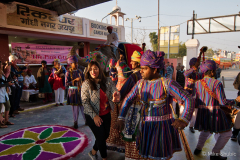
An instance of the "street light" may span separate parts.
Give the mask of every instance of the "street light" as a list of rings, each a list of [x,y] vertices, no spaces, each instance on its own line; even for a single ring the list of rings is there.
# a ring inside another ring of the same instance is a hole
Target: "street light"
[[[125,21],[131,20],[131,43],[133,43],[133,21],[135,20],[139,20],[140,23],[141,21],[141,17],[136,15],[134,16],[137,18],[126,18]]]

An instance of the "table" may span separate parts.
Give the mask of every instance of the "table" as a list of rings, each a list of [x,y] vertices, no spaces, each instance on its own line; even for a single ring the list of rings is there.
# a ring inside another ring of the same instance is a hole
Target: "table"
[[[40,93],[39,92],[39,90],[30,89],[28,90],[23,90],[22,93],[21,101],[29,101],[30,94],[31,95]]]

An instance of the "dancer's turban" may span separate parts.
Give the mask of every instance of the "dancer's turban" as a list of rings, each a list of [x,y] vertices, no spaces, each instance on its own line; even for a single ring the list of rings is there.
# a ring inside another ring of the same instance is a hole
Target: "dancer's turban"
[[[136,62],[140,63],[142,55],[140,52],[136,51],[134,51],[131,57],[131,60]]]
[[[209,70],[216,70],[216,65],[215,61],[211,60],[207,60],[201,63],[203,64],[200,65],[200,69],[202,73],[204,73],[208,71]]]
[[[196,59],[195,57],[191,59],[189,63],[190,66],[196,65],[195,64],[197,61],[197,57]]]
[[[79,62],[78,61],[78,60],[77,56],[73,55],[69,57],[68,60],[68,64],[75,63]]]
[[[147,50],[147,52],[146,50],[142,56],[140,63],[141,66],[148,66],[152,68],[162,68],[164,67],[163,60],[164,62],[164,57],[165,53],[161,51],[156,51],[156,52],[149,50]]]

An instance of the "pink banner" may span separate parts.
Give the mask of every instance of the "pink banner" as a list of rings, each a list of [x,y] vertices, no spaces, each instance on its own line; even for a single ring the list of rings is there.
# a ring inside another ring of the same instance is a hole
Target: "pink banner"
[[[18,64],[41,64],[42,59],[43,60],[47,61],[48,64],[52,63],[54,60],[55,59],[59,59],[61,63],[67,63],[67,57],[72,47],[73,46],[66,46],[48,45],[40,44],[20,43],[11,43],[12,50],[12,54],[13,54],[18,57]]]

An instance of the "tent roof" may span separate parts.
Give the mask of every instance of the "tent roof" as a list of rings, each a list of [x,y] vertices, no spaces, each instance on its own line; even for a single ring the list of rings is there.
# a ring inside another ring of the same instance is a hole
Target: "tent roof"
[[[5,3],[18,2],[35,6],[55,11],[60,15],[67,13],[78,11],[80,9],[86,8],[91,6],[106,2],[111,0],[0,0],[1,3]]]

